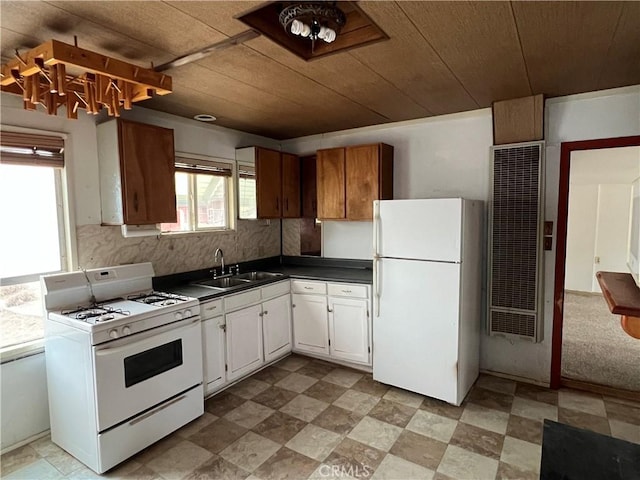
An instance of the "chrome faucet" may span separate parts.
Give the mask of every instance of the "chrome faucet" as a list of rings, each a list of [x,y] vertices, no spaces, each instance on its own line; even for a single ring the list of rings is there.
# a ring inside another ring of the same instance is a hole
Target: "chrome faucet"
[[[225,269],[224,256],[223,251],[219,248],[218,247],[215,251],[214,256],[214,262],[218,263],[218,255],[220,255],[221,267],[221,275],[225,275]]]

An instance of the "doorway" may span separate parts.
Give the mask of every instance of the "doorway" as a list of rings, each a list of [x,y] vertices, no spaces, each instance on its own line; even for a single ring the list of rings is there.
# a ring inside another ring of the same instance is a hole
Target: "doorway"
[[[571,174],[570,169],[573,153],[621,147],[640,146],[640,136],[601,139],[572,142],[566,142],[561,145],[561,152],[557,232],[554,299],[554,311],[552,341],[551,376],[551,388],[559,388],[562,384],[575,386],[575,382],[562,377],[563,333],[565,326],[565,314],[570,314],[571,302],[574,298],[569,298],[565,292],[565,284],[568,279],[570,284],[575,281],[575,271],[570,271],[567,279],[567,241]],[[591,276],[593,265],[583,265],[583,269]],[[595,265],[596,270],[604,270],[608,267]],[[619,319],[611,319],[614,324],[619,325]],[[576,252],[572,251],[568,261],[572,261],[572,255]],[[583,286],[587,281],[587,289],[589,280],[583,280]],[[584,312],[578,312],[578,315],[584,316]],[[598,288],[591,284],[591,289]],[[613,356],[610,350],[607,355]],[[597,202],[593,207],[598,208]],[[600,208],[605,208],[604,203]],[[567,323],[566,328],[571,324]],[[602,241],[606,241],[603,237]]]

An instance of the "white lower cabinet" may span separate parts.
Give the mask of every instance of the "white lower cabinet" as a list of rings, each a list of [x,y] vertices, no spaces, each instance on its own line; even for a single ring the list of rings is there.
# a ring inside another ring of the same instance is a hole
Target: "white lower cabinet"
[[[258,368],[264,361],[262,331],[262,308],[260,304],[226,314],[226,336],[227,358],[227,379],[231,381],[245,375]]]
[[[329,297],[328,302],[329,333],[330,343],[330,355],[336,358],[361,363],[368,363],[370,351],[369,344],[369,317],[368,300],[336,297]]]
[[[314,295],[292,294],[294,339],[294,347],[297,351],[326,354],[329,355],[329,344],[327,322],[327,299],[326,295]]]
[[[203,332],[204,380],[204,389],[205,395],[215,390],[221,386],[226,382],[225,367],[225,334],[224,330],[225,326],[223,315],[214,318],[203,320],[202,324],[203,328]]]
[[[265,362],[268,362],[281,356],[291,351],[292,345],[291,310],[291,302],[290,295],[284,295],[262,303],[262,318]]]
[[[370,289],[368,285],[329,283],[292,280],[293,321],[294,329],[294,348],[297,352],[318,354],[327,358],[363,364],[371,365]]]

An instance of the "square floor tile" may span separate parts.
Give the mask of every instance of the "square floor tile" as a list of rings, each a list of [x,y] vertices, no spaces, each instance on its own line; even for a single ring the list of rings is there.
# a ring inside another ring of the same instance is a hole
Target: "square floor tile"
[[[14,480],[31,480],[60,479],[64,476],[54,467],[44,459],[41,458],[14,471],[8,475],[3,475],[3,479]]]
[[[252,401],[259,403],[273,409],[277,410],[297,396],[297,393],[292,391],[280,388],[275,386],[270,387],[254,397],[253,397]]]
[[[253,431],[280,444],[284,444],[292,438],[307,425],[307,422],[278,411],[259,424],[252,428]]]
[[[402,431],[402,428],[368,417],[364,417],[347,436],[352,439],[381,450],[388,451],[393,445]]]
[[[246,433],[247,429],[231,421],[221,418],[208,425],[189,437],[190,441],[214,453],[218,453]]]
[[[515,397],[512,407],[511,413],[523,417],[541,421],[548,419],[555,421],[557,421],[558,407],[553,405],[519,397]]]
[[[586,413],[603,417],[607,416],[603,399],[598,395],[589,394],[585,392],[580,392],[565,390],[560,390],[558,394],[558,406],[562,408],[580,411]]]
[[[333,402],[336,406],[352,411],[361,415],[366,415],[378,402],[380,398],[372,395],[354,390],[347,390],[343,395]]]
[[[281,407],[280,411],[287,414],[305,421],[310,422],[329,406],[329,404],[320,400],[300,394],[282,407]]]
[[[295,355],[291,355],[280,361],[275,364],[276,367],[282,369],[292,372],[297,370],[310,363],[310,359],[300,356]]]
[[[608,418],[622,421],[640,426],[640,407],[636,407],[627,403],[621,403],[618,401],[605,400],[605,406]]]
[[[319,380],[326,376],[329,373],[336,368],[336,365],[322,364],[311,362],[304,366],[295,372],[300,374],[315,378]]]
[[[313,424],[335,432],[339,434],[346,434],[351,431],[353,427],[359,423],[363,416],[355,412],[331,405],[316,417],[312,422]]]
[[[503,447],[504,435],[500,434],[462,422],[459,422],[451,439],[450,444],[481,455],[499,460]]]
[[[335,384],[322,381],[319,381],[306,390],[304,393],[306,395],[328,403],[331,403],[336,400],[347,391],[347,388]]]
[[[219,453],[222,458],[251,473],[282,447],[279,444],[253,432],[249,431],[242,437]]]
[[[385,400],[392,401],[411,407],[418,408],[421,404],[425,397],[421,395],[411,392],[393,387],[387,391],[383,397]]]
[[[500,457],[500,461],[513,465],[525,470],[539,473],[542,450],[542,446],[521,440],[512,437],[506,436],[504,440],[503,449]]]
[[[262,381],[268,383],[272,385],[276,383],[287,376],[291,373],[290,371],[281,369],[274,366],[270,366],[252,375],[251,378]]]
[[[371,474],[379,465],[385,456],[385,452],[349,438],[345,438],[322,463],[339,467],[339,471],[344,472],[350,472],[357,478],[369,478]]]
[[[209,451],[189,441],[184,440],[174,447],[147,463],[147,466],[153,471],[166,478],[182,478],[211,458],[214,455]]]
[[[609,422],[611,433],[613,437],[625,440],[633,443],[640,444],[640,426],[632,424],[613,419],[610,419]]]
[[[47,455],[46,460],[65,476],[84,467],[84,465],[74,457],[69,454],[62,449],[58,452]]]
[[[327,374],[323,379],[326,382],[335,384],[346,388],[350,388],[362,378],[363,374],[357,372],[352,370],[348,370],[343,368],[336,368],[336,369]]]
[[[35,462],[40,458],[40,454],[33,448],[32,444],[29,444],[11,451],[2,455],[0,461],[0,473],[4,476],[23,467]]]
[[[512,465],[503,462],[499,462],[498,472],[496,476],[496,480],[539,480],[540,477],[538,473],[531,471],[525,470],[516,466]]]
[[[286,447],[297,452],[319,461],[324,460],[340,442],[342,438],[340,435],[312,424],[309,424],[285,444]]]
[[[180,437],[187,438],[196,433],[201,429],[210,424],[219,418],[205,411],[205,413],[196,419],[189,423],[184,426],[175,432]]]
[[[558,410],[558,422],[580,428],[607,435],[611,435],[611,432],[608,419],[604,417],[590,414],[575,410],[560,407]]]
[[[449,445],[437,470],[439,472],[452,477],[460,479],[491,479],[495,478],[498,467],[498,461],[469,451],[453,445]]]
[[[274,412],[273,409],[252,401],[246,401],[244,404],[231,411],[224,416],[224,418],[246,428],[251,428],[264,420]]]
[[[275,384],[277,387],[300,393],[304,392],[306,390],[314,384],[318,382],[318,379],[304,375],[303,375],[296,372],[292,373]]]
[[[446,443],[406,430],[404,430],[390,450],[392,454],[432,470],[436,470],[447,447]]]
[[[452,405],[442,401],[433,398],[425,397],[422,403],[419,408],[423,410],[429,411],[436,414],[457,420],[459,420],[464,410],[465,404],[458,406]]]
[[[406,429],[422,435],[430,437],[443,442],[448,443],[452,436],[458,422],[455,420],[428,412],[423,410],[417,410],[407,425]]]
[[[235,395],[247,400],[251,399],[263,391],[270,387],[270,384],[253,378],[248,378],[233,386],[229,388],[228,392]]]
[[[513,402],[513,395],[493,391],[482,388],[475,387],[470,392],[466,400],[481,406],[509,413]]]
[[[426,468],[391,454],[388,454],[383,460],[380,465],[376,470],[371,478],[374,480],[409,480],[413,479],[430,480],[433,478],[434,472]]]
[[[374,396],[381,397],[389,390],[389,386],[376,381],[369,375],[365,375],[365,376],[356,382],[351,388],[355,390],[364,392]]]
[[[387,400],[381,399],[372,410],[369,411],[368,415],[381,421],[395,425],[404,428],[408,423],[416,412],[416,408],[408,406]]]
[[[558,405],[558,391],[530,384],[518,383],[516,389],[515,396],[521,397],[536,401],[553,405]]]
[[[516,390],[516,382],[496,376],[484,374],[480,374],[480,375],[475,385],[482,388],[495,391],[501,393],[514,394]]]
[[[479,406],[469,402],[466,406],[460,420],[466,423],[501,434],[505,434],[506,432],[509,416],[509,414],[507,413]]]
[[[253,474],[262,480],[295,480],[307,478],[319,465],[319,463],[304,455],[300,454],[285,447],[283,447],[259,467]]]
[[[210,398],[205,401],[205,410],[210,413],[218,417],[222,417],[227,413],[245,403],[246,400],[242,398],[225,391],[218,394]]]
[[[214,457],[202,464],[186,477],[182,480],[222,479],[227,480],[245,480],[250,474],[246,471],[242,469],[221,457],[215,455]],[[145,477],[132,476],[127,478],[143,478]]]
[[[536,444],[542,444],[543,422],[539,420],[534,420],[514,415],[510,415],[509,418],[506,434],[510,436]]]

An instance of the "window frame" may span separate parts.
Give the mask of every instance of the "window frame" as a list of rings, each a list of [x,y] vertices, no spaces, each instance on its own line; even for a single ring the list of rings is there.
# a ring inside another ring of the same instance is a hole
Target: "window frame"
[[[234,232],[236,229],[236,224],[235,179],[237,174],[236,161],[230,159],[175,151],[175,160],[176,164],[190,164],[194,166],[194,172],[189,172],[176,170],[176,173],[184,173],[188,175],[188,198],[189,230],[175,231],[170,231],[162,230],[162,224],[159,224],[160,235],[174,236],[179,235],[200,234],[209,232],[214,233]],[[196,174],[216,176],[225,179],[225,212],[227,220],[227,227],[206,227],[198,228],[197,215],[197,181]],[[205,170],[208,168],[216,166],[216,164],[223,164],[229,167],[232,175],[215,175],[215,172]],[[200,172],[196,171],[198,166],[205,168]],[[176,192],[176,203],[177,201],[177,190]]]
[[[0,285],[16,285],[38,281],[42,275],[71,271],[77,267],[77,244],[74,194],[72,187],[73,152],[69,147],[72,143],[72,135],[63,132],[30,128],[7,124],[0,124],[0,135],[7,133],[20,133],[37,136],[51,136],[61,138],[64,144],[64,167],[45,167],[54,169],[54,177],[56,197],[56,206],[61,263],[62,270],[51,272],[43,272],[19,276],[0,278]],[[4,363],[43,352],[44,348],[44,334],[43,337],[36,339],[0,348],[0,362]],[[43,314],[43,321],[45,320],[46,310]]]

